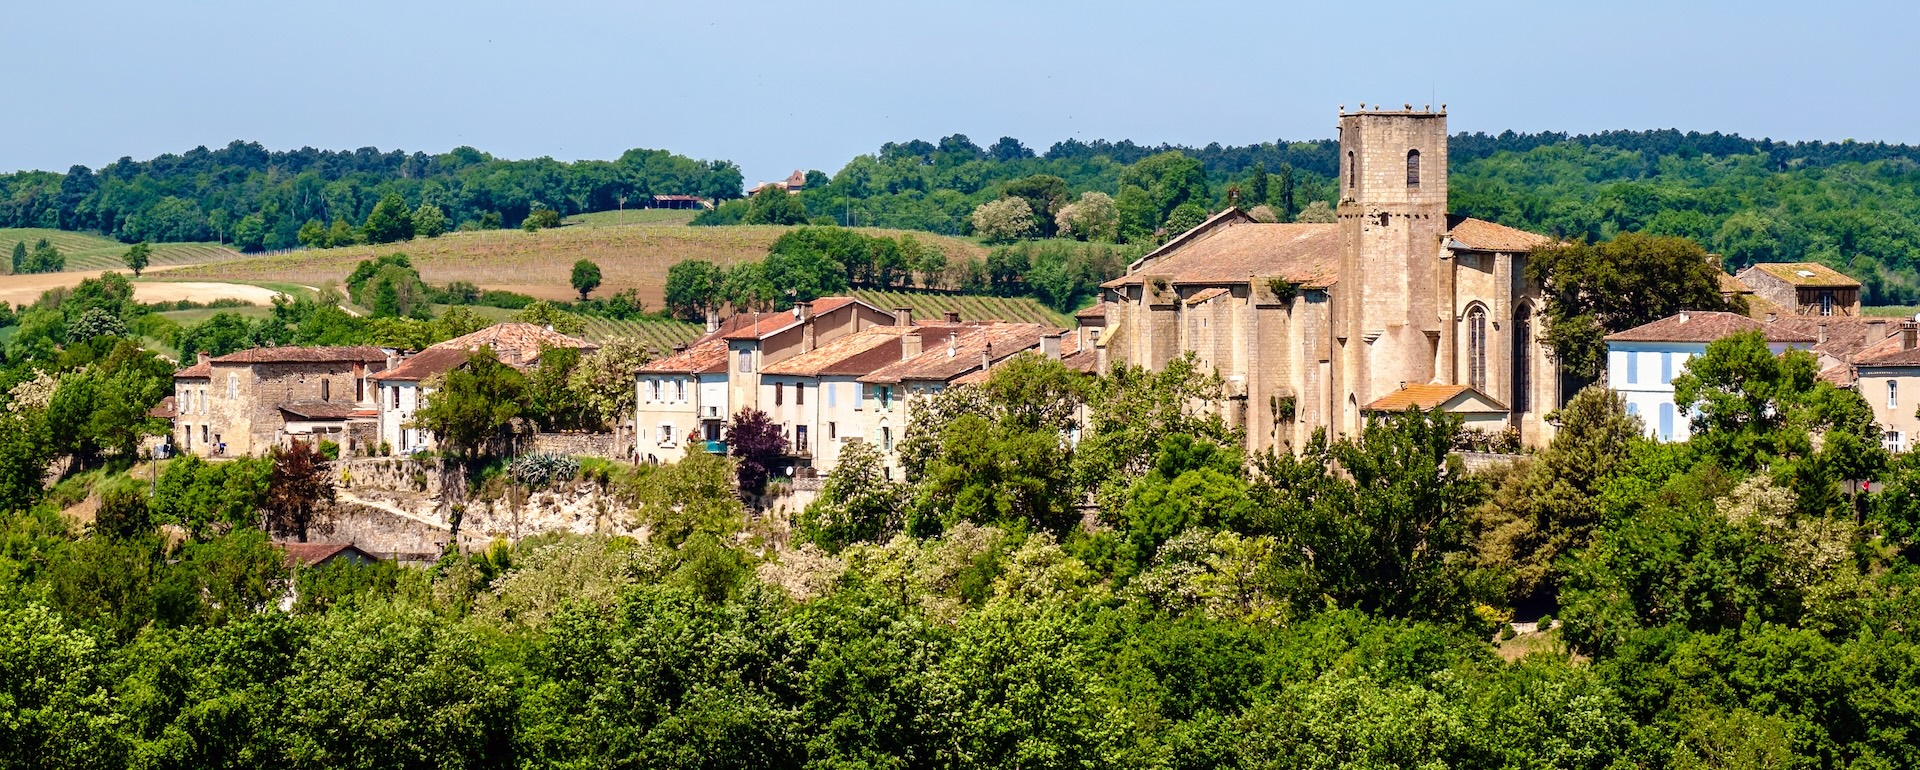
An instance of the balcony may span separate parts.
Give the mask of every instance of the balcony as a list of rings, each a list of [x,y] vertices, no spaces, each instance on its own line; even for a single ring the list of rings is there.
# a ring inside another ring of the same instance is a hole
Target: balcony
[[[702,446],[706,453],[724,455],[728,453],[728,447],[727,442],[719,440],[710,440],[702,442]]]

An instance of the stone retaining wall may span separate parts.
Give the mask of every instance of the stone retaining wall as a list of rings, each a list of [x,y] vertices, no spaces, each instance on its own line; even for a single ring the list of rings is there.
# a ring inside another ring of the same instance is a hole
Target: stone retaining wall
[[[540,433],[534,435],[528,443],[527,451],[579,456],[587,456],[611,459],[626,459],[617,435],[610,433]]]

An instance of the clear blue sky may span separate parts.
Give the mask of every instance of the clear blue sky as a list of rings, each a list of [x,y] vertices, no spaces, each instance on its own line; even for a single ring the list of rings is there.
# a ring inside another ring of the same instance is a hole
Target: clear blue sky
[[[1446,102],[1454,131],[1678,128],[1790,139],[1920,141],[1920,2],[1690,2],[1283,3],[851,2],[302,2],[70,2],[11,3],[0,36],[1,170],[89,166],[247,139],[275,148],[397,148],[440,152],[465,143],[502,157],[611,158],[633,146],[740,162],[749,183],[806,167],[828,171],[886,141],[964,133],[982,145],[1009,134],[1039,151],[1066,137],[1194,144],[1330,137],[1338,105]]]

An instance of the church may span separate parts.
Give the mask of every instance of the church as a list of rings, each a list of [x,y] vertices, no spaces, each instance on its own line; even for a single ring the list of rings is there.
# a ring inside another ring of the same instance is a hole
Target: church
[[[1104,366],[1122,363],[1157,369],[1188,353],[1224,380],[1226,418],[1245,429],[1249,450],[1302,448],[1317,428],[1334,437],[1358,434],[1369,413],[1417,407],[1458,412],[1470,428],[1513,435],[1526,446],[1545,445],[1553,428],[1544,418],[1564,397],[1552,354],[1541,339],[1541,288],[1526,278],[1526,255],[1548,238],[1494,223],[1447,214],[1447,111],[1367,108],[1339,114],[1341,163],[1336,223],[1263,223],[1232,207],[1132,263],[1124,276],[1102,284],[1101,303],[1080,316],[1086,324],[1102,327],[1096,344]]]

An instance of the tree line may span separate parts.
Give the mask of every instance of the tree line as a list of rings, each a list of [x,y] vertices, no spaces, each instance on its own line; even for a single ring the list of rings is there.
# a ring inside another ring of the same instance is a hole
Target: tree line
[[[270,151],[256,143],[236,141],[220,149],[197,148],[140,162],[126,157],[98,170],[76,165],[64,174],[36,171],[0,175],[0,227],[37,227],[100,232],[127,242],[222,241],[248,251],[343,243],[356,237],[382,202],[396,196],[405,212],[436,209],[442,220],[427,228],[514,227],[543,210],[565,215],[637,206],[652,194],[693,194],[722,200],[739,196],[741,183],[737,167],[725,161],[700,161],[658,150],[632,149],[614,161],[503,160],[466,146],[436,155],[364,148],[353,151]],[[379,231],[366,236],[372,242],[404,240]],[[399,217],[382,215],[389,225]]]

